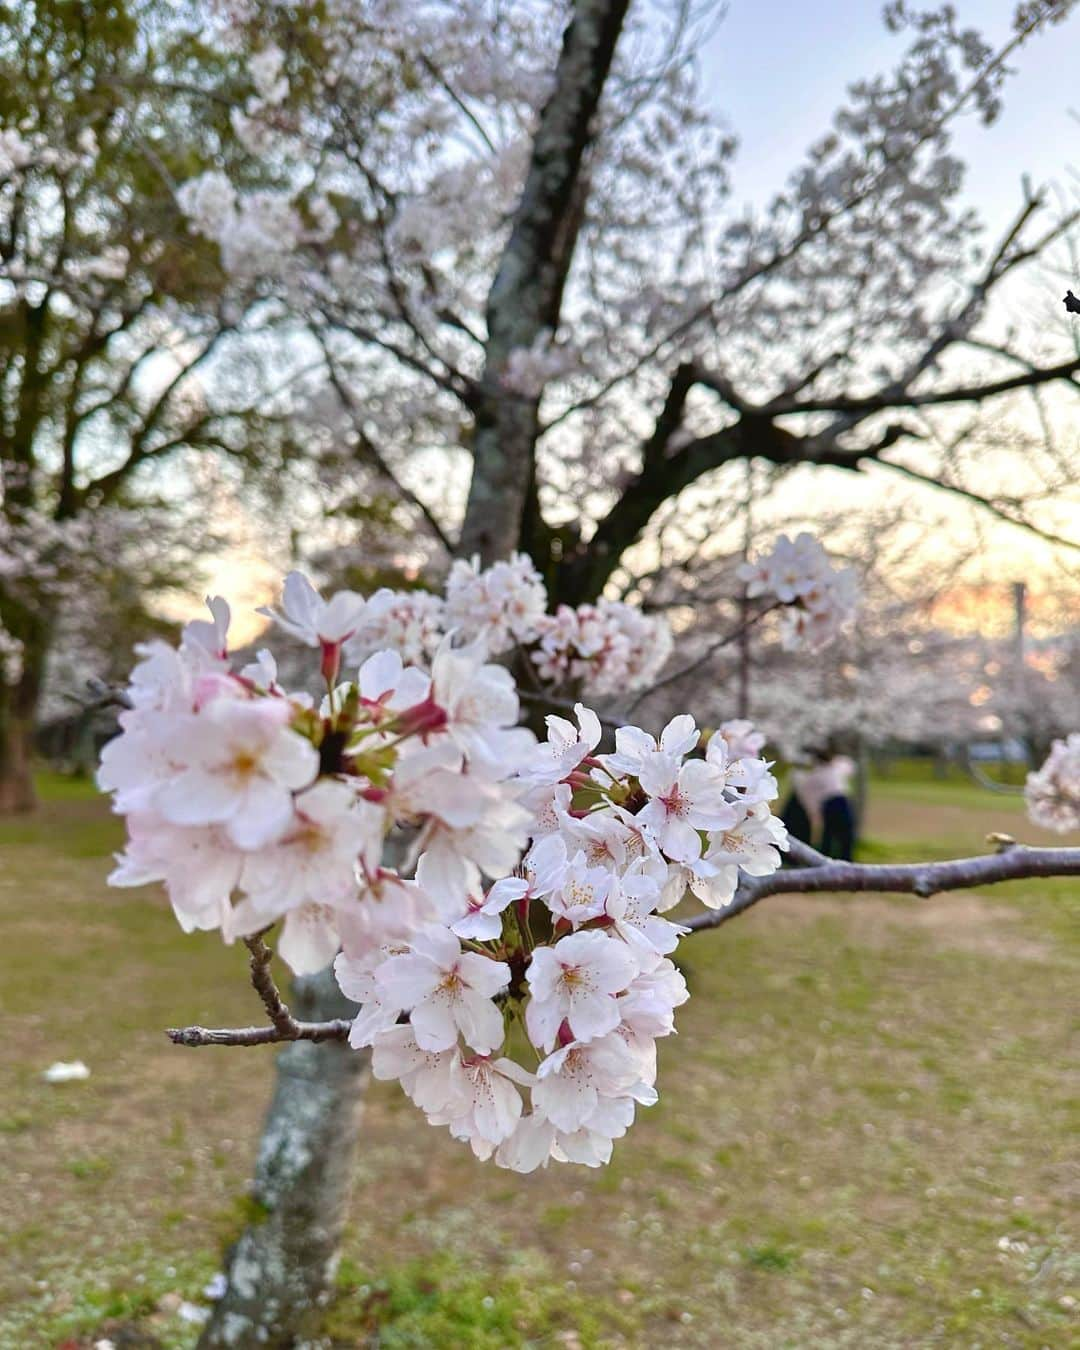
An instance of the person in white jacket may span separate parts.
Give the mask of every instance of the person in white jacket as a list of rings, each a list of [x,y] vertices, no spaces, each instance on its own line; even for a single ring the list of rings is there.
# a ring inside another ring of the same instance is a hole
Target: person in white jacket
[[[848,789],[856,766],[848,756],[815,750],[812,766],[807,769],[797,769],[792,776],[793,791],[806,811],[811,827],[811,840],[818,839],[820,851],[831,857],[851,861],[855,838],[855,816]]]

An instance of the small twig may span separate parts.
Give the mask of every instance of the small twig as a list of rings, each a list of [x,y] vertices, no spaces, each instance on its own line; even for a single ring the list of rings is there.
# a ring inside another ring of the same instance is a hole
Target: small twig
[[[174,1044],[192,1047],[211,1045],[253,1046],[303,1040],[317,1042],[347,1039],[351,1023],[348,1019],[337,1019],[319,1023],[301,1022],[294,1018],[283,998],[270,970],[273,952],[263,939],[264,931],[243,939],[250,954],[250,969],[251,983],[260,997],[271,1021],[271,1026],[257,1027],[209,1029],[197,1026],[169,1029],[167,1034]]]
[[[627,707],[627,715],[631,714],[643,700],[662,688],[687,676],[694,672],[707,662],[718,650],[738,640],[766,615],[782,607],[782,602],[777,601],[758,611],[748,619],[713,642],[693,661],[688,665],[671,672],[636,694]]]
[[[72,694],[68,696],[88,713],[111,707],[130,709],[132,705],[130,696],[122,686],[110,684],[96,677],[92,677],[86,680],[86,688],[89,699],[80,699]]]
[[[167,1035],[172,1043],[187,1047],[198,1047],[211,1045],[254,1046],[300,1041],[323,1042],[347,1039],[351,1024],[346,1018],[317,1023],[293,1021],[291,1034],[284,1034],[273,1026],[211,1029],[195,1026],[168,1029]]]
[[[262,932],[243,939],[250,954],[250,974],[252,984],[262,1000],[272,1024],[283,1039],[296,1039],[295,1030],[299,1025],[286,1004],[269,969],[274,955],[263,939]]]
[[[818,867],[836,861],[827,855],[818,851],[809,844],[790,836],[787,854],[787,860],[800,867]]]

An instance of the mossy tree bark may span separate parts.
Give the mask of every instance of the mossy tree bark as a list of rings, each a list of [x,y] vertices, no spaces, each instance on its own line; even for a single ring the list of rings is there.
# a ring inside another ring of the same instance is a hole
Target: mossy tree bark
[[[332,1287],[351,1191],[363,1088],[368,1072],[368,1056],[340,1042],[294,1042],[278,1051],[276,1084],[261,1140],[252,1191],[253,1217],[229,1254],[225,1295],[217,1303],[199,1342],[199,1350],[291,1350],[316,1333],[328,1293]],[[350,1015],[355,1010],[342,996],[329,969],[319,975],[295,980],[290,1006],[301,1020],[323,1020]]]

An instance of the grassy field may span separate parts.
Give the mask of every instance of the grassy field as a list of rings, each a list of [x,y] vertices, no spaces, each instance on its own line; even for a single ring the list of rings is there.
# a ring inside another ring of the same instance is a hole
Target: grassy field
[[[603,1172],[558,1167],[524,1180],[476,1163],[387,1084],[370,1090],[354,1209],[330,1329],[340,1347],[729,1347],[762,1350],[892,1347],[1059,1347],[1080,1345],[1080,1108],[1076,1032],[1080,884],[1029,883],[928,901],[777,897],[721,931],[696,937],[683,948],[693,999],[680,1013],[680,1036],[661,1046],[661,1104],[644,1114]],[[186,1319],[243,1216],[243,1192],[273,1068],[268,1051],[177,1050],[161,1034],[170,1023],[250,1021],[255,1012],[241,954],[206,935],[183,937],[158,893],[109,891],[103,883],[119,829],[88,791],[49,781],[47,804],[35,819],[0,824],[0,902],[7,955],[0,987],[5,1034],[0,1042],[0,1348],[87,1347],[119,1322],[137,1322],[169,1348],[192,1346],[198,1330]],[[1016,801],[957,783],[919,783],[904,775],[874,784],[866,856],[924,858],[979,850],[988,829],[1036,840]],[[49,1087],[39,1075],[52,1060],[78,1058],[92,1067],[89,1081]]]

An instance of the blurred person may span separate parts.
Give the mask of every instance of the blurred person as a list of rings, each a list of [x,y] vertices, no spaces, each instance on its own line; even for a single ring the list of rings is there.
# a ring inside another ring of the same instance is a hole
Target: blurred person
[[[848,861],[852,860],[856,831],[855,814],[849,791],[850,784],[855,768],[854,760],[827,748],[811,750],[811,768],[796,770],[792,778],[792,797],[800,803],[809,818],[811,843],[817,837],[817,847],[829,857]]]
[[[811,811],[806,799],[800,790],[802,780],[806,775],[806,770],[794,766],[792,774],[792,784],[780,813],[781,819],[791,837],[808,844],[812,844],[815,831]]]

